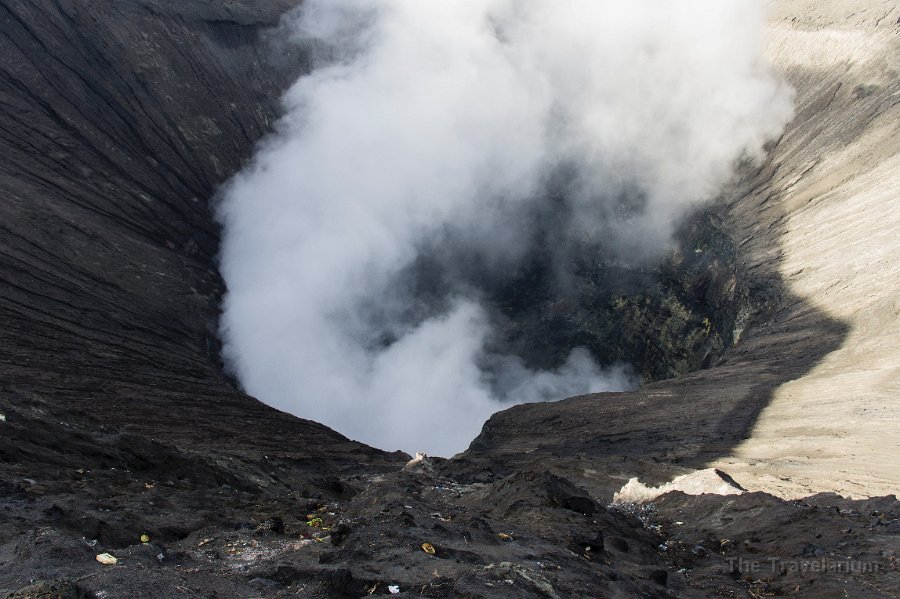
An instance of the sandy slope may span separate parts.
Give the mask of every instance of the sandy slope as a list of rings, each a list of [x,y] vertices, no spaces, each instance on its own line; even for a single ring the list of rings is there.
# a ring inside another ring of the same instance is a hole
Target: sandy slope
[[[607,497],[634,475],[660,484],[684,472],[713,465],[723,468],[746,487],[793,498],[827,490],[860,497],[896,493],[900,484],[898,417],[898,327],[900,167],[900,76],[900,9],[891,3],[825,3],[780,2],[773,5],[768,47],[770,59],[797,91],[797,114],[761,168],[745,173],[722,198],[721,209],[741,250],[741,275],[749,282],[761,310],[720,365],[682,378],[649,385],[635,393],[579,397],[551,405],[520,406],[493,416],[466,456],[476,468],[490,459],[494,468],[511,470],[535,463],[554,464],[580,474],[578,480],[599,496]]]
[[[789,291],[805,301],[786,308],[781,320],[809,319],[811,306],[849,325],[848,336],[809,373],[781,386],[761,413],[749,439],[718,463],[755,488],[792,496],[826,489],[861,497],[896,492],[900,486],[900,270],[900,8],[893,2],[775,2],[767,54],[797,90],[797,115],[770,159],[775,169],[772,179],[732,205],[732,214],[751,257],[760,256],[759,270],[776,269]],[[779,261],[764,260],[776,246],[780,249]]]

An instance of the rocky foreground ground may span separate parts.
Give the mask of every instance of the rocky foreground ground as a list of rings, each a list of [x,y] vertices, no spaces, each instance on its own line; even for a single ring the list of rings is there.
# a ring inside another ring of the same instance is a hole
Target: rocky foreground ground
[[[607,505],[550,469],[518,469],[508,476],[491,472],[491,461],[420,459],[405,465],[405,456],[381,456],[378,465],[362,452],[357,468],[338,467],[323,460],[298,463],[294,454],[276,451],[258,456],[255,465],[217,464],[192,452],[175,451],[111,429],[100,446],[78,442],[80,423],[39,436],[25,413],[14,411],[3,426],[26,456],[65,443],[73,452],[27,477],[17,476],[3,488],[4,518],[0,550],[0,588],[20,589],[9,597],[282,597],[356,597],[385,594],[414,597],[759,597],[771,596],[894,597],[900,595],[896,558],[900,545],[900,506],[894,497],[853,501],[826,493],[791,502],[762,493],[741,493],[730,480],[720,480],[733,494],[691,496],[675,490],[640,504]]]
[[[0,597],[355,597],[384,594],[412,597],[900,597],[898,467],[898,226],[900,9],[892,2],[774,2],[768,54],[797,92],[797,116],[762,167],[745,174],[714,208],[738,251],[735,273],[757,301],[757,311],[715,367],[625,393],[516,407],[493,416],[468,451],[448,461],[374,450],[315,423],[279,413],[240,392],[221,370],[215,331],[222,285],[214,264],[218,237],[208,207],[218,185],[239,167],[279,116],[278,93],[305,68],[303,51],[274,53],[267,42],[294,1],[0,0]],[[654,487],[684,475],[702,477],[689,491],[727,491],[728,495],[642,494],[614,497],[634,477]],[[712,465],[735,478],[709,474]]]

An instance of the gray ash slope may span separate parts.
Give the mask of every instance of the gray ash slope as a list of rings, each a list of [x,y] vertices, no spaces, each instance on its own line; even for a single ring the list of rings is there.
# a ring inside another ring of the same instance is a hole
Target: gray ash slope
[[[219,367],[215,327],[222,284],[214,266],[218,235],[207,204],[219,183],[238,168],[278,117],[278,94],[304,66],[302,56],[280,57],[269,52],[264,37],[293,2],[98,2],[0,0],[0,315],[0,505],[0,589],[12,592],[40,580],[63,579],[96,596],[272,596],[351,597],[387,593],[394,584],[407,596],[463,597],[699,596],[897,596],[898,506],[894,499],[849,501],[828,494],[791,502],[758,492],[734,497],[667,495],[651,507],[629,512],[602,507],[631,475],[656,483],[727,457],[748,437],[779,387],[812,371],[850,336],[850,325],[795,295],[774,269],[759,265],[776,252],[788,220],[779,206],[763,206],[773,226],[756,233],[739,268],[760,312],[756,324],[716,368],[645,388],[640,392],[517,407],[494,416],[466,454],[402,470],[408,456],[366,448],[321,425],[275,411],[236,390]],[[797,150],[797,138],[812,147],[840,131],[859,136],[896,112],[895,85],[839,93],[795,66],[792,81],[806,89],[805,107],[782,142],[795,158],[750,174],[733,196],[745,198],[801,172],[814,150]],[[879,573],[751,575],[729,572],[727,557],[765,561],[770,555],[792,560],[856,558],[884,566]],[[886,19],[875,9],[852,22],[859,31],[896,32],[897,13]],[[746,210],[723,204],[719,216],[741,240],[749,227]],[[824,125],[829,110],[851,116],[856,126]],[[118,566],[102,566],[93,558],[105,550],[121,558]],[[815,30],[814,17],[796,26]],[[36,586],[17,596],[37,596]]]
[[[245,445],[248,439],[267,437],[258,448],[279,447],[285,438],[308,436],[310,457],[319,446],[345,442],[324,427],[283,416],[238,393],[221,372],[216,342],[216,319],[222,283],[216,271],[217,232],[207,204],[218,184],[241,164],[278,114],[278,99],[269,90],[283,87],[293,74],[276,64],[260,38],[277,20],[285,5],[252,3],[220,8],[202,2],[172,8],[168,3],[3,2],[0,89],[3,101],[2,156],[3,229],[2,290],[2,376],[8,417],[32,418],[92,414],[98,425],[127,425],[129,431],[159,437],[164,423],[173,436],[190,434],[194,444]],[[392,458],[348,442],[341,451],[390,464]],[[229,422],[235,433],[222,438],[219,421]]]

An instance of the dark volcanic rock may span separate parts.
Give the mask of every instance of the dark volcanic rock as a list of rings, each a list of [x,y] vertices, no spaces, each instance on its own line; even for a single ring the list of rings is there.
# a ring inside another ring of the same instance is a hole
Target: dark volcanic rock
[[[559,368],[574,347],[586,347],[600,364],[628,363],[645,382],[667,379],[715,365],[740,336],[740,328],[767,308],[764,300],[751,289],[751,282],[739,268],[735,245],[721,219],[712,209],[693,214],[677,232],[674,249],[660,259],[660,263],[626,263],[601,245],[581,244],[568,250],[573,256],[572,272],[564,285],[558,282],[552,252],[538,246],[529,263],[513,272],[488,295],[488,306],[501,315],[499,347],[524,358],[531,367],[546,369]],[[553,239],[555,246],[563,242]]]
[[[109,549],[133,544],[144,531],[165,542],[181,539],[212,522],[227,526],[260,500],[254,493],[327,495],[333,492],[326,480],[349,469],[383,469],[405,459],[353,443],[322,425],[289,417],[242,394],[221,371],[215,323],[222,286],[215,264],[218,234],[209,206],[217,186],[241,165],[278,116],[280,91],[307,67],[302,52],[273,52],[265,38],[292,1],[182,2],[100,0],[96,2],[3,0],[0,4],[0,358],[0,497],[6,504],[0,541],[8,542],[41,523]],[[39,555],[11,547],[3,553],[0,588],[16,588],[35,575],[21,566]]]
[[[11,593],[6,596],[7,599],[95,599],[94,595],[76,584],[66,581],[53,581],[51,582],[41,582],[34,584],[28,586]]]
[[[223,285],[216,271],[217,232],[208,206],[218,183],[236,170],[277,116],[279,92],[305,67],[303,54],[276,54],[265,41],[267,32],[293,2],[172,3],[151,1],[43,2],[4,0],[0,5],[0,156],[1,228],[0,281],[2,411],[6,416],[0,454],[19,476],[41,477],[27,466],[31,460],[65,469],[117,468],[172,478],[255,486],[270,484],[295,460],[318,459],[327,475],[330,457],[343,463],[390,462],[394,458],[345,441],[324,426],[287,417],[239,393],[220,370],[215,319]],[[229,466],[225,452],[253,443],[257,467]],[[188,453],[212,445],[223,457],[197,464]]]

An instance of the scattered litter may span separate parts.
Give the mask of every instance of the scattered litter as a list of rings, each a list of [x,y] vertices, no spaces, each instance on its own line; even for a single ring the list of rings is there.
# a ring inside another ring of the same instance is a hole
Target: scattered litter
[[[421,547],[423,551],[430,555],[434,555],[436,551],[433,545],[429,543],[422,543]]]
[[[388,590],[390,594],[399,594],[400,590],[398,585],[388,585]]]
[[[199,542],[198,547],[202,547],[207,544],[211,542],[213,540],[210,538],[206,538]]]
[[[415,457],[407,462],[404,468],[407,469],[412,467],[426,460],[427,458],[427,454],[423,452],[416,452]]]
[[[504,580],[511,580],[516,576],[523,579],[535,587],[538,592],[551,599],[559,599],[559,595],[555,591],[552,585],[543,575],[532,571],[519,565],[508,562],[501,562],[498,564],[488,564],[487,566],[475,567],[476,576],[480,572],[489,573],[495,576],[500,577]],[[494,586],[488,582],[484,582],[489,586]]]
[[[149,535],[145,533],[140,535],[140,539],[141,543],[145,543],[143,544],[149,543],[150,539]]]
[[[5,414],[0,413],[0,422],[6,422],[7,420]]]
[[[504,533],[498,533],[498,538],[505,541],[509,541],[512,540],[512,536],[508,534]]]
[[[97,545],[97,539],[93,539],[89,540],[85,538],[82,538],[82,541],[89,547],[93,547]]]
[[[160,553],[156,556],[159,561],[163,561],[165,557],[166,556],[162,553]]]
[[[248,569],[256,567],[261,563],[271,560],[286,553],[297,551],[304,547],[311,546],[314,542],[324,542],[324,540],[312,539],[304,539],[292,541],[281,540],[272,542],[262,542],[256,539],[246,539],[242,538],[233,540],[222,545],[221,552],[233,571],[246,573]]]
[[[96,561],[104,565],[116,565],[118,562],[118,558],[108,553],[102,553],[95,557]]]

